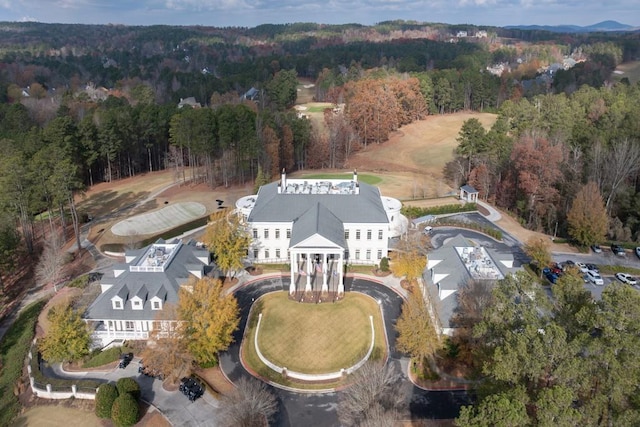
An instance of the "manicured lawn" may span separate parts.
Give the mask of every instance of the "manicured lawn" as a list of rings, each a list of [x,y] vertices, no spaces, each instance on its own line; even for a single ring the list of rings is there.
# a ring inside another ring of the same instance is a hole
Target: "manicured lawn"
[[[371,342],[371,329],[369,316],[373,314],[376,334],[376,345],[379,349],[376,354],[383,354],[385,344],[379,307],[373,299],[357,293],[347,293],[344,299],[336,303],[307,304],[289,300],[287,292],[277,292],[262,297],[259,301],[259,310],[263,313],[258,342],[260,349],[265,357],[277,365],[286,367],[290,370],[309,374],[333,372],[352,366],[366,354]],[[253,332],[250,342],[245,341],[244,345],[253,345]]]
[[[341,179],[350,180],[354,177],[352,173],[346,174],[311,174],[302,176],[302,178],[313,179]],[[358,180],[371,185],[375,185],[382,182],[382,178],[374,175],[366,174],[358,174]]]

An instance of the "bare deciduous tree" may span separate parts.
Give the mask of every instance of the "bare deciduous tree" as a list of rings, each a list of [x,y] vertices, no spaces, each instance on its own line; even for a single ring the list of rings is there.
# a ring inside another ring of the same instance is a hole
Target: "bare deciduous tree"
[[[50,283],[57,284],[62,278],[66,255],[62,248],[62,240],[60,236],[56,234],[52,234],[45,246],[37,266],[36,267],[36,280],[40,283],[45,284]]]
[[[338,406],[338,414],[340,422],[347,426],[387,426],[394,425],[392,420],[397,420],[405,402],[405,396],[400,391],[400,377],[393,365],[369,361],[354,373],[353,383],[341,395]]]
[[[594,180],[598,185],[605,200],[605,207],[610,213],[612,200],[622,184],[629,179],[633,179],[640,171],[640,147],[627,139],[619,142],[613,142],[609,148],[605,148],[600,144],[595,144],[592,151],[593,165],[592,175]]]
[[[232,392],[226,395],[222,396],[218,421],[222,426],[245,427],[258,427],[267,426],[270,418],[277,412],[277,400],[273,393],[267,388],[265,384],[253,378],[249,379],[243,377],[236,384],[236,389]]]
[[[187,346],[184,337],[183,325],[175,320],[178,317],[175,305],[166,305],[155,318],[153,331],[150,334],[150,339],[147,346],[142,353],[143,362],[147,373],[153,375],[160,374],[170,382],[175,382],[180,378],[187,375],[193,363],[193,358],[187,350]]]

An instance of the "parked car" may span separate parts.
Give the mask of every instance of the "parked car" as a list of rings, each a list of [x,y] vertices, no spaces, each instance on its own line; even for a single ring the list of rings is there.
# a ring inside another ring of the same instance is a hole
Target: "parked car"
[[[590,281],[594,284],[599,286],[603,286],[604,282],[602,278],[599,273],[590,270],[590,271],[587,272],[587,276],[589,280]]]
[[[635,249],[635,253],[638,258],[640,258],[640,247],[636,247]]]
[[[616,244],[611,244],[611,249],[614,254],[620,256],[625,256],[626,254],[625,250],[620,245]]]
[[[591,250],[595,253],[601,253],[602,251],[600,245],[596,244],[592,245],[591,246]]]
[[[625,283],[633,286],[637,284],[637,280],[632,276],[629,274],[620,272],[615,274],[616,279],[617,279],[623,283]]]
[[[133,353],[129,352],[131,353],[124,353],[120,355],[120,357],[119,368],[122,369],[126,368],[133,359]]]
[[[558,276],[561,276],[563,273],[563,269],[561,265],[557,263],[554,263],[550,268],[552,272]]]
[[[572,260],[566,260],[564,264],[566,268],[567,267],[575,266],[577,264]]]
[[[589,270],[586,264],[581,262],[577,262],[576,265],[579,270],[583,273],[587,273]]]
[[[550,283],[555,284],[559,276],[555,273],[554,273],[552,269],[548,268],[544,268],[543,270],[543,274]]]
[[[199,381],[194,378],[189,377],[182,378],[179,386],[179,390],[193,402],[204,394],[204,387]]]
[[[587,263],[586,266],[588,271],[593,271],[597,273],[601,272],[600,271],[596,264]]]

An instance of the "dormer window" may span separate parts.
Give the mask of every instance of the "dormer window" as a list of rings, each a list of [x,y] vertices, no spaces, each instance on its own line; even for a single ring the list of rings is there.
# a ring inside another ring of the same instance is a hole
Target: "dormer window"
[[[113,309],[123,309],[122,301],[120,299],[116,299],[112,301],[113,305]]]
[[[153,301],[153,310],[160,310],[161,308],[161,302],[159,301]]]
[[[156,296],[150,300],[151,302],[151,309],[154,310],[162,310],[162,300],[160,297]]]

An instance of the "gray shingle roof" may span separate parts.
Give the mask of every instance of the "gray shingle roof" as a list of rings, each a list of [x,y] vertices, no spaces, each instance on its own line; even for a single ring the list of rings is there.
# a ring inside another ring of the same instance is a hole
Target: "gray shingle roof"
[[[347,248],[344,238],[344,229],[343,224],[335,215],[319,202],[316,202],[316,204],[303,213],[300,217],[295,220],[292,229],[290,244],[291,247],[295,246],[306,239],[316,234],[320,235],[343,248]]]
[[[461,191],[462,190],[468,193],[478,193],[478,189],[477,191],[473,186],[466,184],[461,187]]]
[[[272,182],[261,187],[254,207],[248,219],[249,222],[292,222],[317,203],[321,204],[331,212],[343,223],[386,223],[388,220],[378,188],[364,183],[359,183],[359,194],[279,194],[277,190],[278,182]]]
[[[84,314],[84,318],[94,320],[154,320],[160,311],[151,309],[152,305],[150,299],[157,296],[167,303],[177,304],[180,285],[187,282],[189,278],[194,276],[190,274],[186,266],[199,264],[205,267],[205,273],[210,273],[214,267],[210,264],[206,266],[195,256],[202,251],[193,244],[183,244],[178,248],[175,256],[166,267],[164,272],[131,272],[128,266],[133,265],[145,254],[145,250],[139,251],[139,256],[129,264],[121,264],[113,268],[125,271],[116,278],[111,271],[103,277],[102,283],[113,284],[108,290],[100,294]],[[116,294],[124,298],[124,308],[120,310],[113,310],[111,300]],[[133,310],[130,302],[132,297],[137,295],[143,299],[143,306],[141,310]]]

